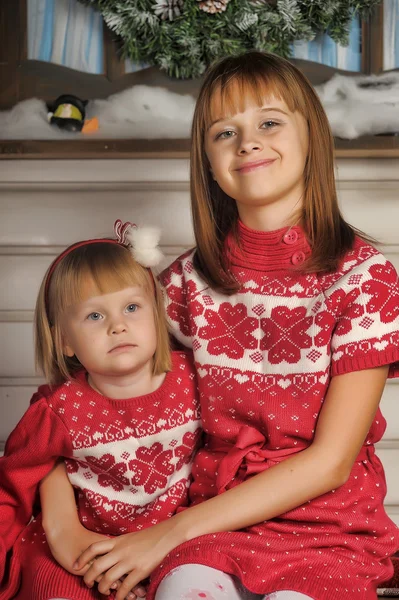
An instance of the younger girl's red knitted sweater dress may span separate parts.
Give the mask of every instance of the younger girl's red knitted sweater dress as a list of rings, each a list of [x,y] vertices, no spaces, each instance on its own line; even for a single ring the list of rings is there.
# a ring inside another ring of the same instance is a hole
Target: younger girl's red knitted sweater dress
[[[0,461],[0,600],[46,600],[57,597],[72,600],[90,600],[102,598],[97,591],[88,589],[81,578],[70,574],[57,564],[52,557],[38,515],[28,526],[37,496],[39,483],[59,458],[64,456],[70,480],[78,492],[78,508],[81,521],[87,529],[105,534],[114,535],[137,531],[170,517],[181,506],[186,504],[193,455],[198,445],[201,432],[196,379],[191,358],[187,353],[174,352],[173,367],[158,390],[145,396],[124,400],[113,400],[100,395],[87,384],[85,371],[79,374],[76,381],[69,381],[52,390],[43,385],[34,396],[30,407],[8,439],[4,456]]]

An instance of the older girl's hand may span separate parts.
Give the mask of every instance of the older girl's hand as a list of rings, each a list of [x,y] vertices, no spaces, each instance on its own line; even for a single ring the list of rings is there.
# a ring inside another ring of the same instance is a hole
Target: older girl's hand
[[[124,600],[129,594],[141,581],[145,580],[162,561],[168,553],[182,541],[174,529],[174,519],[172,518],[142,531],[123,535],[116,538],[104,540],[90,545],[81,555],[75,564],[76,571],[80,571],[90,565],[84,576],[84,581],[88,587],[92,587],[95,581],[99,581],[98,586],[99,592],[105,595],[109,594],[111,589],[115,589],[113,585],[117,580],[122,580],[117,589],[116,600]]]

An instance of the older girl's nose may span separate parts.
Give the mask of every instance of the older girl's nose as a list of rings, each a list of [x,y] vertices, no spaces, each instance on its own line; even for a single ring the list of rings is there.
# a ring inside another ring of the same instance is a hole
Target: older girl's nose
[[[238,151],[240,155],[243,155],[262,150],[263,146],[260,140],[256,139],[256,135],[242,135],[239,140],[239,144]]]

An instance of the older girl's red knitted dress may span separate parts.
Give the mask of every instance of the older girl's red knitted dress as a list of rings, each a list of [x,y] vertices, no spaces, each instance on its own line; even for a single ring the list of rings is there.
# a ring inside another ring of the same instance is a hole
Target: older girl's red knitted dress
[[[224,490],[308,447],[312,442],[318,418],[331,377],[354,371],[390,364],[389,377],[399,375],[399,295],[398,278],[394,268],[376,249],[358,239],[337,270],[328,275],[299,274],[295,267],[309,255],[310,250],[300,227],[270,232],[256,232],[239,223],[239,248],[231,236],[226,243],[234,274],[242,284],[242,290],[229,298],[211,290],[197,274],[193,265],[193,253],[187,253],[165,272],[163,280],[168,303],[167,311],[175,336],[186,345],[193,348],[199,383],[203,425],[207,435],[207,445],[198,453],[194,463],[191,502],[196,504]],[[259,594],[285,589],[302,592],[317,600],[374,600],[379,582],[389,579],[393,571],[390,556],[399,548],[399,531],[383,509],[386,485],[382,466],[374,451],[374,444],[382,438],[386,424],[379,410],[348,480],[343,486],[276,518],[241,531],[206,535],[181,545],[167,557],[154,576],[148,600],[161,579],[172,569],[184,563],[201,563],[237,575],[250,590]]]

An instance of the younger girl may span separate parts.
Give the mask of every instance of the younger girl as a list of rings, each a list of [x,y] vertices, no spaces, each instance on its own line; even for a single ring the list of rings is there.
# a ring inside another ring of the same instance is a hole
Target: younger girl
[[[35,325],[37,361],[48,381],[32,398],[31,405],[7,441],[4,457],[0,459],[0,598],[4,600],[15,597],[21,600],[47,600],[55,597],[82,600],[100,598],[98,592],[89,590],[81,578],[66,571],[52,558],[35,504],[40,483],[52,469],[59,457],[64,457],[70,481],[75,486],[80,522],[85,525],[77,530],[72,520],[59,529],[66,545],[75,543],[73,559],[92,542],[107,538],[94,532],[113,535],[142,530],[171,516],[186,500],[192,458],[200,432],[195,379],[190,358],[183,352],[170,353],[166,322],[161,294],[148,266],[159,257],[159,249],[150,247],[154,232],[136,229],[117,221],[116,226],[117,239],[95,239],[76,243],[63,252],[51,265],[42,283],[36,307]],[[60,547],[59,555],[68,567],[67,557]],[[61,503],[59,492],[54,501]],[[69,565],[71,571],[73,562],[71,555]]]
[[[386,489],[383,468],[373,448],[383,435],[386,423],[378,408],[386,378],[399,375],[399,281],[393,266],[343,219],[339,211],[334,180],[333,142],[325,113],[316,94],[304,76],[291,63],[274,56],[255,52],[225,59],[209,70],[200,93],[194,117],[191,158],[191,197],[197,247],[173,263],[163,276],[168,314],[176,339],[193,349],[199,385],[205,445],[195,457],[190,492],[191,507],[158,526],[94,544],[79,559],[77,569],[97,557],[83,578],[90,586],[100,573],[105,573],[98,590],[105,593],[119,577],[128,574],[116,596],[121,600],[129,589],[152,572],[147,600],[250,600],[256,599],[375,600],[378,583],[390,577],[392,570],[390,556],[399,546],[398,530],[386,514],[383,505]]]

